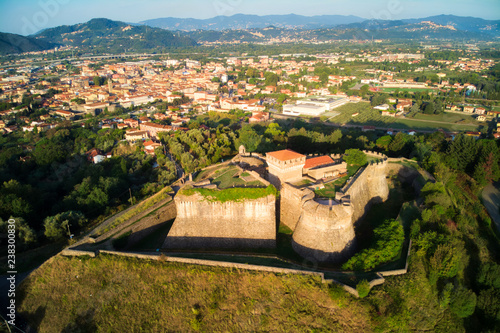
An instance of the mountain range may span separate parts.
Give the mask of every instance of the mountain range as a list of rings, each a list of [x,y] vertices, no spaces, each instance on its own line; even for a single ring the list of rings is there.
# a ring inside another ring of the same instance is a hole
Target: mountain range
[[[441,39],[494,40],[500,38],[500,20],[493,21],[470,17],[462,17],[450,15],[441,15],[418,19],[392,20],[367,20],[354,16],[326,15],[322,16],[278,15],[261,16],[237,14],[229,17],[221,16],[205,20],[168,18],[145,21],[139,24],[120,22],[102,18],[89,20],[89,22],[46,29],[28,37],[12,34],[0,33],[0,54],[6,54],[45,50],[61,45],[75,46],[85,51],[96,50],[106,53],[139,52],[158,52],[180,47],[188,47],[207,42],[266,42],[273,40],[300,42],[322,42],[334,40],[356,39],[360,40],[373,39]]]
[[[261,16],[253,15],[237,14],[232,16],[219,16],[208,19],[178,18],[169,17],[167,18],[161,18],[143,21],[138,23],[156,27],[171,30],[191,31],[196,30],[212,30],[216,31],[227,30],[236,30],[265,28],[269,26],[273,26],[286,29],[316,29],[326,27],[331,27],[342,24],[356,23],[365,21],[366,19],[355,16],[329,15],[313,16],[310,17],[293,14],[285,15],[271,15]]]
[[[185,31],[206,30],[214,31],[233,30],[262,29],[271,26],[284,29],[294,29],[311,30],[324,28],[345,27],[368,29],[377,29],[380,27],[400,26],[408,24],[413,24],[425,22],[433,22],[439,25],[452,27],[458,30],[483,33],[498,33],[500,24],[500,20],[494,21],[471,17],[462,17],[451,15],[441,15],[415,19],[391,20],[384,21],[380,20],[370,20],[355,16],[330,15],[312,16],[304,16],[292,14],[286,15],[268,15],[264,16],[238,14],[231,16],[219,16],[208,19],[178,18],[161,18],[143,21],[139,23],[164,29]]]

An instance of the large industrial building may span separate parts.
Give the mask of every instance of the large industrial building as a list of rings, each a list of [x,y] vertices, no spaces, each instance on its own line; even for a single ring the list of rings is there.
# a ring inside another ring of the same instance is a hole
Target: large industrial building
[[[300,115],[317,116],[325,112],[333,109],[345,104],[349,102],[349,99],[345,97],[333,96],[314,96],[299,100],[296,105],[283,105],[283,114],[286,115],[296,116]]]

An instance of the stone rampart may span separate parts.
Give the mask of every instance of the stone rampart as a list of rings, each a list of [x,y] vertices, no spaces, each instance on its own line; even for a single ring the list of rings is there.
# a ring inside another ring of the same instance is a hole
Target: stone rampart
[[[339,194],[337,200],[328,204],[323,204],[314,200],[314,192],[308,189],[301,190],[289,184],[284,184],[281,191],[281,201],[280,222],[294,231],[292,245],[295,251],[306,258],[322,262],[339,262],[354,253],[355,245],[354,225],[362,218],[368,210],[371,204],[384,201],[388,198],[389,192],[386,176],[387,161],[380,161],[359,170],[357,174],[346,184]]]
[[[388,199],[389,193],[388,183],[386,178],[387,174],[387,162],[384,161],[377,164],[368,165],[367,167],[359,171],[343,192],[343,197],[348,196],[353,207],[353,223],[358,222],[365,214],[373,203],[377,203],[382,202]]]
[[[351,206],[342,204],[326,205],[317,202],[311,198],[302,204],[302,211],[294,232],[292,244],[294,250],[302,256],[311,260],[322,262],[338,262],[352,254],[355,236],[352,220],[353,210]]]
[[[294,231],[302,211],[302,199],[304,196],[303,190],[299,189],[288,183],[283,183],[280,193],[280,222],[289,228]]]
[[[275,213],[276,199],[274,195],[256,199],[246,199],[241,201],[233,201],[223,202],[206,200],[201,194],[196,193],[190,196],[179,194],[174,198],[177,210],[177,217],[164,243],[164,248],[172,249],[199,248],[273,248],[276,244],[276,220]]]

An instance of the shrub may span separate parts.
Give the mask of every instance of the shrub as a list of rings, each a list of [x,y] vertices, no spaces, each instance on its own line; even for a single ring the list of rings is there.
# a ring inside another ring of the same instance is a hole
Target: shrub
[[[366,280],[362,280],[357,284],[356,289],[358,291],[358,295],[360,298],[364,298],[365,297],[369,294],[370,290],[370,285],[368,281]]]
[[[391,261],[399,255],[402,249],[404,240],[404,230],[399,221],[392,219],[386,221],[374,230],[374,238],[373,246],[360,252],[348,260],[341,268],[345,270],[370,270],[381,264]]]

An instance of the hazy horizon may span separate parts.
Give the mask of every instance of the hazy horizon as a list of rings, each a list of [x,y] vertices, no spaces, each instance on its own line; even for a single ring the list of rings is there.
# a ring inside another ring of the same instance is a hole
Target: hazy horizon
[[[215,0],[211,1],[193,0],[182,2],[178,0],[89,0],[85,2],[73,0],[25,0],[21,1],[5,0],[0,0],[0,31],[25,35],[33,34],[44,29],[62,25],[70,25],[86,22],[94,18],[107,18],[112,20],[136,23],[147,20],[168,17],[183,18],[206,19],[218,16],[230,16],[238,14],[257,15],[261,16],[270,15],[284,15],[293,14],[306,16],[327,15],[352,15],[367,19],[383,19],[390,20],[420,18],[444,14],[449,15],[475,17],[490,20],[500,20],[500,0],[485,0],[478,3],[462,0],[451,1],[443,0],[428,0],[412,1],[394,0],[378,1],[363,0],[352,2],[341,0],[310,0],[305,4],[301,1],[275,1],[271,2],[263,0]]]

